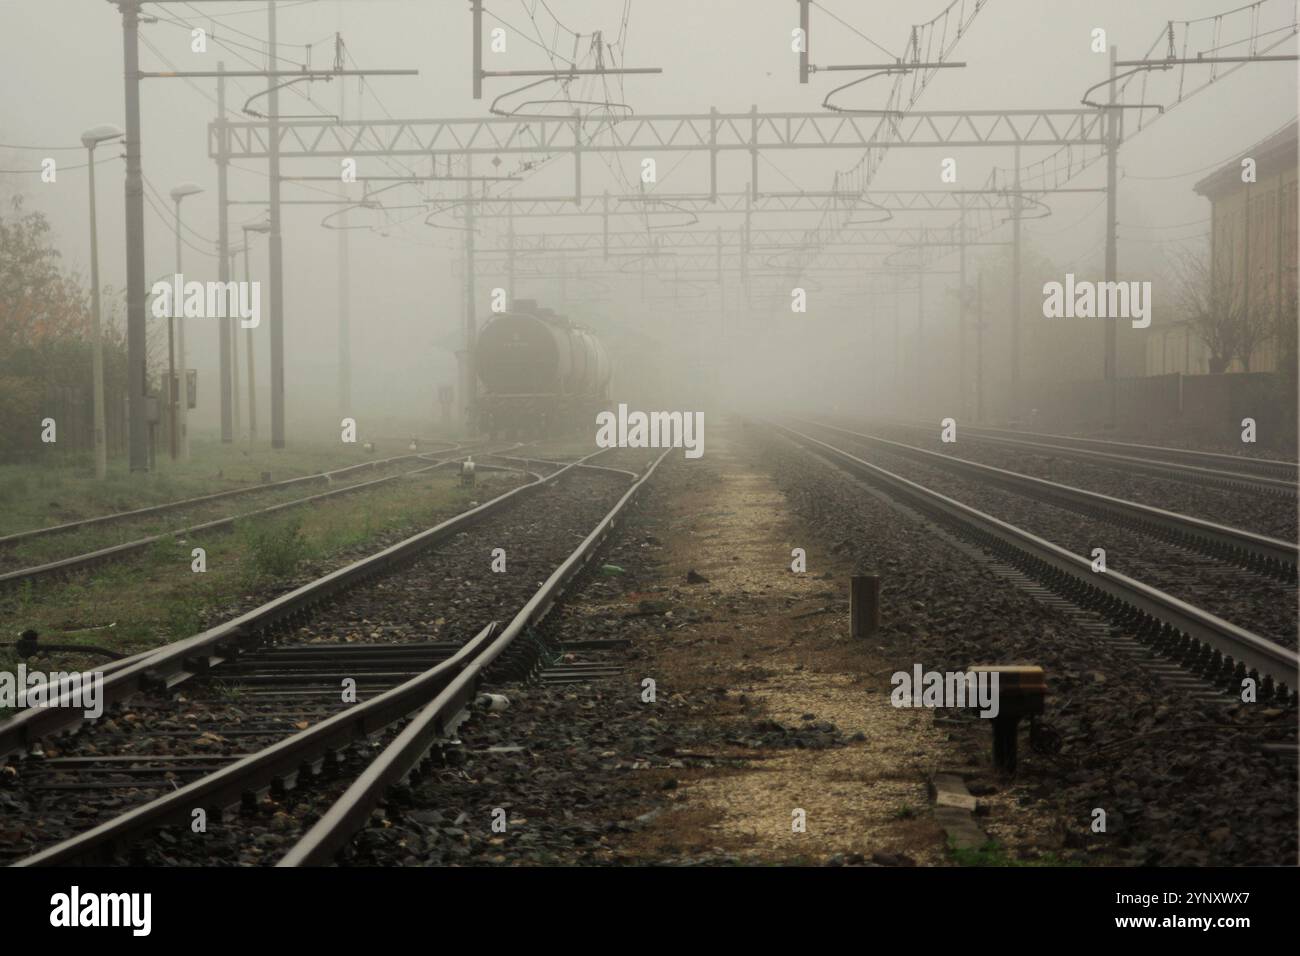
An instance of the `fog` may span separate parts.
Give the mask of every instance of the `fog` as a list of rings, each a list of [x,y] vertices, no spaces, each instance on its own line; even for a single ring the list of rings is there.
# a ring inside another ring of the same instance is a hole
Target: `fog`
[[[595,328],[615,363],[612,398],[646,407],[749,411],[832,408],[927,414],[968,406],[972,384],[959,396],[957,364],[975,347],[955,330],[958,250],[931,250],[919,304],[916,273],[881,274],[914,261],[901,247],[836,245],[819,256],[782,247],[751,251],[744,285],[736,247],[745,223],[743,208],[734,214],[651,218],[617,210],[607,225],[622,251],[699,236],[676,256],[602,258],[599,243],[556,273],[555,257],[517,256],[515,292]],[[825,94],[862,74],[819,72],[801,86],[791,42],[799,7],[791,0],[486,0],[485,31],[505,27],[506,52],[482,51],[485,70],[551,70],[556,54],[584,60],[598,30],[624,67],[662,68],[662,74],[578,78],[552,112],[587,111],[589,134],[611,118],[591,102],[622,101],[633,111],[620,128],[647,114],[821,112]],[[424,222],[438,200],[464,198],[464,182],[391,188],[380,197],[390,208],[353,211],[348,232],[353,395],[348,411],[365,428],[417,427],[435,421],[437,386],[454,385],[465,312],[460,211]],[[53,183],[31,173],[46,155],[71,168],[86,161],[76,147],[83,129],[106,123],[124,126],[121,15],[105,0],[0,0],[0,56],[7,82],[0,113],[0,195],[48,215],[65,264],[88,276],[86,170],[62,167]],[[277,12],[281,63],[330,68],[337,31],[350,54],[349,69],[418,69],[419,75],[298,84],[280,96],[281,115],[337,114],[349,119],[484,117],[493,99],[530,80],[488,77],[481,101],[471,98],[471,13],[465,0],[287,0]],[[1118,196],[1118,276],[1154,282],[1153,321],[1168,320],[1169,248],[1205,241],[1210,205],[1191,186],[1291,120],[1297,111],[1295,63],[1253,63],[1218,80],[1136,132],[1138,112],[1126,111]],[[968,65],[935,73],[913,110],[1072,109],[1107,73],[1108,55],[1091,50],[1093,29],[1102,28],[1122,59],[1143,57],[1171,18],[1191,19],[1226,11],[1224,0],[988,0],[948,58]],[[145,210],[147,283],[176,271],[168,189],[189,180],[205,190],[184,202],[184,275],[199,280],[216,279],[217,168],[208,151],[207,128],[216,111],[213,79],[149,78],[142,82],[142,155],[150,200]],[[285,373],[288,441],[338,428],[339,237],[321,224],[333,206],[287,205],[283,208]],[[1102,192],[1048,194],[1024,222],[1022,278],[1023,378],[1101,377],[1100,327],[1072,326],[1058,338],[1040,338],[1043,282],[1071,272],[1099,280],[1103,266],[1105,203]],[[261,69],[265,64],[266,8],[264,3],[146,4],[158,21],[141,26],[143,70]],[[943,12],[946,2],[833,0],[812,10],[811,59],[816,65],[877,62],[903,55],[913,25]],[[993,169],[1013,166],[1013,147],[889,149],[870,184],[871,190],[979,189]],[[709,152],[600,153],[594,139],[581,158],[584,197],[641,189],[642,158],[657,161],[649,195],[708,194]],[[864,156],[861,149],[761,149],[757,159],[759,192],[826,191]],[[992,404],[1006,377],[1009,248],[987,244],[968,248],[968,283],[984,269],[985,369]],[[484,184],[479,197],[571,197],[575,178],[571,154],[475,156],[473,174],[506,175],[531,158],[519,181]],[[115,290],[118,317],[126,284],[122,160],[97,166],[101,281]],[[196,318],[187,325],[189,360],[201,384],[191,432],[217,434],[217,325]],[[491,317],[491,290],[506,286],[506,218],[483,218],[477,226],[475,308],[480,326]],[[248,158],[231,164],[230,217],[232,246],[244,241],[239,226],[263,217],[268,163]],[[263,322],[254,333],[263,440],[268,406],[267,240],[252,237],[251,276],[263,282]],[[602,217],[519,216],[512,223],[521,247],[535,234],[602,233]],[[818,225],[821,214],[754,211],[750,228],[767,243]],[[718,191],[740,194],[751,182],[751,154],[736,149],[717,156]],[[361,184],[284,182],[284,199],[361,198]],[[360,158],[360,177],[429,173],[428,160]],[[894,80],[882,77],[843,93],[838,102],[864,109],[882,108]],[[953,212],[895,212],[883,229],[948,228],[958,220]],[[338,158],[285,159],[285,176],[339,176]],[[1010,240],[1012,223],[985,214],[968,222],[984,243]],[[266,81],[242,78],[229,83],[228,106],[234,119]],[[1153,73],[1145,101],[1170,105],[1180,77]],[[1105,186],[1104,159],[1068,181],[1070,188]],[[721,236],[724,274],[679,271],[687,257],[711,270]],[[558,83],[548,82],[502,105],[557,96]],[[1054,147],[1025,147],[1019,161],[1025,167],[1054,153]],[[207,53],[190,51],[195,26],[209,30]],[[838,253],[872,265],[823,268]],[[944,158],[956,160],[956,184],[940,181]],[[1209,79],[1209,67],[1191,67],[1187,88]],[[806,312],[791,311],[796,287],[806,295]],[[1141,85],[1132,85],[1124,102],[1141,102]],[[1294,35],[1273,53],[1296,53]]]

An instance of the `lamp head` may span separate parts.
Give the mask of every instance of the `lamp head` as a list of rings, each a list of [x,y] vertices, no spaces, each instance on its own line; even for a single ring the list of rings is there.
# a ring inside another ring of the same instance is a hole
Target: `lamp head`
[[[203,192],[203,188],[192,182],[183,182],[170,190],[170,196],[174,202],[178,202],[186,196],[197,194]]]
[[[81,136],[81,141],[84,146],[89,149],[101,142],[123,137],[125,133],[119,128],[109,124],[94,127],[85,131]]]

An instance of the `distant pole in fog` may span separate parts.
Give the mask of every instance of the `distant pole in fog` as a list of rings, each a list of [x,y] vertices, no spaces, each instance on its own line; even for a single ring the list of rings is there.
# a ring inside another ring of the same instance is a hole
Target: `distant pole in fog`
[[[461,421],[472,434],[472,419],[475,413],[477,388],[475,359],[476,353],[475,277],[475,206],[473,194],[473,184],[469,179],[472,175],[472,156],[466,155],[466,193],[467,197],[465,221],[465,288],[464,349],[462,367],[462,383],[461,394],[462,410]]]
[[[352,413],[352,389],[350,335],[350,281],[349,262],[350,258],[349,233],[346,211],[342,211],[340,226],[337,230],[338,284],[337,292],[338,308],[338,409],[340,417],[349,417]],[[345,81],[339,80],[339,114],[342,119],[346,115]],[[341,185],[340,195],[345,201],[348,197],[346,185]]]
[[[218,61],[217,95],[218,113],[216,122],[218,189],[217,193],[218,211],[218,277],[223,286],[231,280],[231,259],[229,246],[228,171],[226,120],[224,62]],[[217,321],[219,369],[219,389],[221,436],[222,443],[231,443],[238,425],[232,402],[237,394],[238,382],[232,380],[233,335],[234,319],[224,315]]]
[[[515,297],[515,240],[514,217],[514,203],[510,202],[508,209],[508,243],[507,266],[507,300],[509,309],[513,309]]]
[[[1106,110],[1106,134],[1107,170],[1106,199],[1107,213],[1105,243],[1105,279],[1108,284],[1117,280],[1117,164],[1121,111],[1113,107],[1117,97],[1116,70],[1117,47],[1112,44],[1109,49],[1109,103],[1112,107]],[[1104,332],[1104,375],[1109,393],[1108,404],[1108,425],[1114,427],[1116,420],[1116,395],[1114,382],[1117,377],[1117,321],[1103,322]]]
[[[269,222],[269,288],[270,387],[271,446],[276,449],[285,448],[285,418],[283,252],[281,229],[281,193],[279,128],[279,89],[283,81],[275,77],[268,77],[268,148],[270,217]],[[277,70],[277,25],[275,0],[268,1],[268,70]]]
[[[984,372],[983,349],[984,319],[982,289],[982,269],[977,274],[976,309],[976,336],[977,340],[976,361],[976,421],[984,423]]]
[[[249,329],[246,336],[248,400],[249,437],[250,443],[256,442],[258,436],[256,395],[256,384],[253,330]],[[251,282],[251,275],[249,267],[249,256],[248,237],[245,233],[244,255],[245,261],[245,280]]]
[[[960,413],[965,413],[967,400],[966,385],[966,315],[967,282],[966,239],[966,214],[963,206],[959,222],[959,281],[958,308],[958,350],[957,354],[958,374],[958,408]]]
[[[173,440],[172,457],[185,461],[190,460],[190,448],[188,432],[188,389],[187,356],[184,318],[176,326],[176,360],[178,364],[176,371],[175,385],[177,398],[173,409],[172,434]],[[186,182],[170,190],[170,196],[174,203],[176,224],[175,234],[176,275],[183,275],[182,260],[182,236],[181,205],[183,198],[203,192],[202,188],[193,183]],[[169,332],[173,320],[169,317]]]
[[[893,277],[893,292],[891,296],[892,310],[892,330],[893,362],[891,381],[891,407],[894,412],[900,411],[899,395],[901,371],[900,300],[901,293],[900,284],[897,276]]]
[[[230,374],[229,381],[231,404],[232,435],[237,438],[242,434],[240,391],[240,368],[238,344],[238,332],[239,324],[231,319],[227,336],[230,353]],[[239,249],[229,249],[228,276],[237,274],[235,257]],[[247,265],[245,269],[244,281],[248,282]],[[242,247],[247,262],[247,245]]]
[[[95,471],[97,479],[105,479],[107,470],[105,398],[101,312],[101,300],[98,253],[95,178],[95,148],[101,142],[121,138],[125,133],[114,126],[100,126],[84,132],[81,139],[88,152],[90,247],[91,251],[92,315],[92,363]]]
[[[922,373],[925,367],[924,354],[924,274],[922,266],[924,261],[922,251],[920,256],[922,265],[918,265],[917,280],[918,284],[917,295],[917,314],[916,335],[913,354],[911,390],[919,403],[923,395]]]
[[[250,442],[255,442],[258,436],[256,396],[256,383],[254,349],[254,329],[246,329],[249,426]],[[269,223],[263,222],[242,226],[244,237],[245,280],[251,282],[249,263],[249,232],[266,233],[270,231]]]

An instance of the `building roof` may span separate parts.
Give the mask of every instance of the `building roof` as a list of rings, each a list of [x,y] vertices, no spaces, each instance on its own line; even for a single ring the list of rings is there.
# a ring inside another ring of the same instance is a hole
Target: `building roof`
[[[1196,193],[1213,199],[1242,185],[1241,176],[1241,161],[1246,158],[1254,158],[1256,162],[1256,173],[1259,178],[1276,173],[1279,169],[1296,166],[1298,158],[1298,136],[1300,132],[1300,120],[1293,120],[1283,129],[1252,146],[1235,159],[1196,183],[1193,188]]]

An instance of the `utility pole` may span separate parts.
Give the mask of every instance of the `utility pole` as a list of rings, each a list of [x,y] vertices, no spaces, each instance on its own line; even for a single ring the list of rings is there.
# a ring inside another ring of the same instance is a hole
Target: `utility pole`
[[[958,303],[958,349],[957,353],[958,377],[958,398],[957,407],[960,415],[965,413],[967,397],[966,388],[966,363],[965,358],[966,336],[966,320],[965,315],[967,294],[966,249],[966,216],[963,208],[959,221],[959,292],[957,297]]]
[[[257,431],[256,380],[254,350],[254,329],[247,329],[246,332],[249,424],[250,428],[250,443],[255,443],[257,439]],[[244,224],[242,228],[244,243],[245,280],[251,282],[251,274],[249,264],[250,233],[269,233],[270,225],[266,222],[260,222],[252,225]]]
[[[891,295],[893,327],[893,369],[891,379],[892,411],[896,413],[900,410],[899,396],[901,371],[900,299],[901,293],[899,281],[896,277],[893,281],[893,294]]]
[[[750,312],[752,306],[748,264],[748,255],[750,247],[753,204],[753,191],[751,183],[747,183],[745,189],[745,206],[744,229],[741,245],[740,268],[744,294],[744,307],[746,313]]]
[[[270,223],[269,246],[270,296],[270,364],[271,446],[275,449],[285,448],[285,415],[283,277],[282,237],[281,233],[279,119],[279,88],[281,81],[271,76],[268,80],[269,138],[269,202]],[[268,2],[268,70],[275,71],[277,59],[276,0]]]
[[[1020,148],[1018,144],[1014,150],[1014,188],[1015,192],[1013,214],[1013,256],[1011,286],[1011,369],[1010,380],[1011,402],[1008,416],[1018,421],[1020,408],[1021,316],[1022,222],[1022,200],[1020,170]]]
[[[806,85],[809,81],[809,52],[810,40],[809,33],[810,19],[809,0],[798,0],[800,11],[800,28],[802,35],[802,48],[800,52],[799,67],[799,82]]]
[[[218,114],[217,123],[221,130],[216,161],[218,176],[218,256],[219,280],[224,287],[231,279],[228,227],[228,165],[224,127],[226,120],[226,83],[224,75],[218,75],[217,83]],[[232,342],[234,321],[229,315],[218,319],[221,441],[224,445],[233,442],[234,424],[232,400],[238,387],[237,382],[232,384]],[[217,62],[218,72],[224,74],[225,68],[224,62]]]
[[[246,332],[248,399],[249,436],[250,444],[255,443],[258,436],[254,339],[253,330],[249,328]],[[249,265],[249,238],[246,230],[244,237],[245,276],[247,281],[251,281]]]
[[[172,456],[186,462],[191,458],[188,431],[188,364],[185,340],[185,325],[183,317],[176,331],[177,359],[179,363],[178,375],[171,384],[176,388],[176,401],[173,408],[172,432],[173,440]],[[184,198],[202,192],[202,188],[192,183],[183,183],[169,191],[175,207],[176,233],[175,251],[176,255],[176,275],[183,275],[182,258],[182,232],[181,205]],[[173,319],[169,316],[169,364],[171,360],[170,350]],[[174,312],[178,303],[173,303]]]
[[[145,403],[147,385],[145,264],[143,214],[144,196],[140,157],[140,114],[139,85],[141,78],[217,78],[220,93],[224,93],[223,82],[228,76],[267,78],[270,115],[266,126],[271,140],[269,148],[271,240],[270,249],[270,329],[272,364],[272,446],[284,448],[283,271],[280,219],[281,207],[280,194],[279,87],[289,82],[367,75],[417,75],[415,70],[350,70],[273,69],[277,59],[276,0],[268,1],[268,69],[248,71],[226,71],[223,64],[217,70],[150,72],[140,71],[138,30],[143,0],[112,0],[123,16],[127,170],[125,182],[126,211],[129,440],[131,471],[149,470],[151,458]],[[224,167],[232,157],[230,126],[222,108],[217,121],[210,126],[219,142],[216,153],[225,186]],[[223,387],[223,441],[228,441],[226,406]],[[224,361],[220,376],[224,383],[228,373]],[[159,5],[180,0],[148,0]],[[220,257],[218,269],[225,267],[225,256]]]
[[[138,31],[141,0],[117,0],[123,18],[125,107],[126,136],[125,205],[127,286],[127,370],[129,467],[132,472],[149,470],[149,444],[146,417],[147,373],[145,260],[144,239],[144,196],[141,160],[141,133]]]
[[[477,336],[475,306],[475,213],[472,181],[467,181],[466,186],[467,201],[465,223],[466,228],[465,245],[465,319],[464,334],[465,344],[462,394],[463,420],[469,432],[473,433],[472,422],[476,412],[477,385],[476,380],[476,340]],[[466,157],[467,176],[472,174],[470,166],[472,159]]]
[[[240,368],[237,332],[238,324],[232,320],[230,324],[230,332],[227,339],[231,359],[230,366],[230,377],[232,420],[232,435],[237,438],[242,431],[240,395]],[[228,264],[228,275],[238,274],[235,266],[235,254],[237,250],[231,249]],[[245,282],[249,280],[247,265],[245,271]],[[247,263],[247,246],[244,247],[245,262]]]
[[[472,10],[473,34],[472,67],[473,74],[472,85],[472,95],[475,100],[481,99],[483,74],[482,67],[482,21],[483,9],[482,0],[471,0]]]
[[[718,354],[723,354],[722,350],[726,348],[726,334],[727,306],[725,276],[723,265],[723,254],[722,231],[721,227],[717,227],[716,234],[718,269],[717,279],[719,288],[719,312],[720,316],[718,344]],[[727,378],[727,366],[723,363],[719,368],[719,376],[718,387],[725,389]]]
[[[122,130],[111,126],[98,126],[83,133],[81,140],[87,151],[91,268],[92,302],[92,363],[95,471],[97,479],[105,479],[107,472],[106,426],[101,311],[101,301],[97,233],[97,206],[95,182],[95,150],[98,143],[121,138]]]
[[[1116,70],[1117,46],[1110,45],[1109,96],[1105,132],[1107,160],[1105,262],[1105,279],[1108,283],[1116,281],[1117,261],[1117,165],[1119,137],[1120,110],[1116,108]],[[1113,428],[1116,424],[1117,332],[1117,319],[1112,317],[1104,322],[1104,376],[1108,398],[1108,425]]]
[[[350,339],[350,248],[349,243],[350,231],[348,227],[346,208],[339,214],[342,221],[337,231],[338,299],[338,398],[338,409],[340,418],[352,416],[351,344]],[[345,81],[339,81],[339,117],[346,116]],[[340,188],[340,197],[346,201],[348,190],[344,183]]]
[[[508,246],[507,269],[507,288],[508,308],[513,310],[515,298],[515,241],[514,218],[514,208],[512,204],[509,211],[508,220]]]
[[[604,260],[608,262],[609,254],[609,191],[605,190],[602,196],[602,233],[603,237],[602,246]],[[513,215],[514,207],[512,203],[510,208],[511,224],[513,230]]]
[[[983,345],[984,321],[982,287],[982,270],[979,270],[977,276],[976,307],[976,332],[977,344],[976,367],[976,422],[984,423],[984,376]]]
[[[918,407],[923,394],[922,373],[924,362],[923,358],[924,352],[923,344],[924,332],[923,316],[924,312],[924,271],[918,271],[917,276],[918,287],[917,292],[917,315],[916,336],[914,346],[913,360],[910,364],[912,369],[912,380],[911,385]]]

